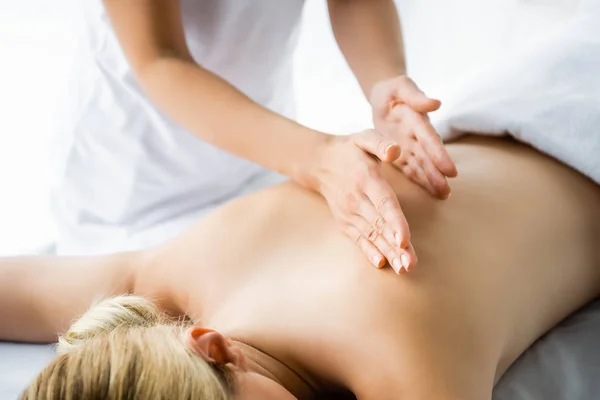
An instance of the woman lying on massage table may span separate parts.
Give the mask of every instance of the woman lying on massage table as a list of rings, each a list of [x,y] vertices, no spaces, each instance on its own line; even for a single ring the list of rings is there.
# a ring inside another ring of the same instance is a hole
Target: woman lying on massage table
[[[358,399],[395,400],[490,400],[494,384],[521,353],[554,325],[600,293],[600,188],[583,176],[532,149],[509,140],[468,137],[447,147],[462,174],[453,182],[453,195],[448,201],[437,201],[392,168],[385,170],[410,223],[412,240],[420,259],[418,267],[397,277],[391,269],[374,270],[355,245],[340,233],[321,198],[289,182],[227,204],[171,242],[139,252],[84,258],[17,258],[0,260],[0,340],[52,342],[60,331],[59,356],[32,382],[23,399],[311,399],[333,392],[352,392]]]

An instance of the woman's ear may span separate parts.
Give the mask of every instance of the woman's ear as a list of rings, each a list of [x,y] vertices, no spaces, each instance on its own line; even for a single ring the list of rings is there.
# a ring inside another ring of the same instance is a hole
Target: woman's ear
[[[202,358],[208,362],[212,362],[224,365],[228,364],[232,364],[242,369],[246,370],[246,365],[244,357],[240,349],[235,347],[220,333],[210,329],[194,326],[187,329],[185,333],[185,339],[188,346],[192,349]]]

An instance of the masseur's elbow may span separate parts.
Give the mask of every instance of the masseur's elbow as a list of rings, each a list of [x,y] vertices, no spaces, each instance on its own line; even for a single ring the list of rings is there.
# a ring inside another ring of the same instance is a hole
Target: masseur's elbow
[[[158,81],[162,81],[167,78],[172,71],[174,66],[184,64],[196,64],[191,55],[187,54],[181,54],[181,52],[163,50],[154,55],[135,60],[130,62],[133,73],[139,83],[144,87],[151,86]]]

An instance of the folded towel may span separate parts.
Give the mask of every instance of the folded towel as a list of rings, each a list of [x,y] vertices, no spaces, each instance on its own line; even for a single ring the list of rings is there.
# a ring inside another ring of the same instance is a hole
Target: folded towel
[[[487,135],[509,135],[565,163],[600,184],[600,0],[581,1],[577,15],[565,28],[513,54],[505,54],[497,62],[467,78],[456,90],[456,94],[445,101],[445,109],[434,123],[444,141],[450,141],[466,133],[475,133]]]

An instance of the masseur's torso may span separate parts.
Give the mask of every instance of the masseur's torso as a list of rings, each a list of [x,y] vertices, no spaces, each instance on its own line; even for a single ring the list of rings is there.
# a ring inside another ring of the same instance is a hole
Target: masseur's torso
[[[142,247],[161,242],[204,209],[229,199],[240,192],[242,185],[269,173],[259,166],[228,154],[198,139],[171,121],[156,108],[138,84],[116,38],[101,0],[86,0],[77,4],[82,9],[79,43],[64,117],[60,127],[59,166],[53,196],[53,206],[60,234],[58,253],[79,254],[96,253]],[[256,0],[248,1],[228,0],[180,0],[187,44],[195,60],[203,67],[219,75],[257,102],[283,115],[293,118],[294,110],[292,91],[292,54],[295,47],[303,0]],[[198,109],[198,118],[202,118],[203,110]]]
[[[364,258],[355,245],[340,233],[321,198],[289,183],[237,200],[222,208],[177,239],[156,249],[138,283],[139,292],[161,298],[176,312],[186,313],[203,324],[256,347],[285,363],[314,385],[346,385],[344,378],[331,372],[356,364],[356,375],[377,383],[382,388],[414,386],[415,382],[447,378],[448,393],[468,387],[481,387],[484,393],[522,351],[553,325],[600,292],[600,272],[598,242],[600,222],[600,188],[578,174],[531,149],[506,140],[469,138],[447,146],[459,169],[459,177],[452,181],[453,193],[447,201],[437,201],[394,170],[386,171],[406,214],[419,260],[417,269],[397,277],[390,268],[377,272]]]

